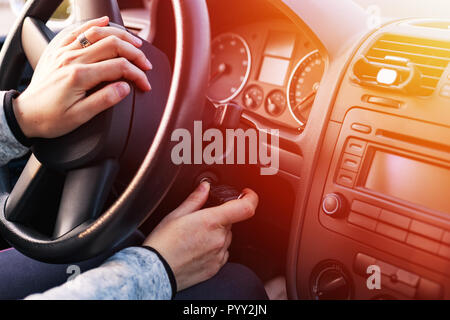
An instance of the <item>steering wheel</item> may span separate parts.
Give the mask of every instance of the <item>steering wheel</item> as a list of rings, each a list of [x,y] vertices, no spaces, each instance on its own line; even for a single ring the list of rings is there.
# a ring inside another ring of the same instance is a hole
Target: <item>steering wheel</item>
[[[49,140],[37,139],[32,148],[33,153],[13,190],[4,187],[0,194],[0,230],[3,237],[20,252],[32,258],[51,263],[72,263],[93,257],[113,247],[132,233],[151,215],[173,184],[180,169],[171,162],[171,134],[178,128],[193,130],[193,122],[202,114],[208,77],[210,56],[210,30],[208,10],[204,0],[171,0],[174,16],[176,36],[173,71],[165,54],[147,42],[142,48],[155,67],[147,74],[154,90],[148,93],[133,89],[129,97],[113,108],[101,114],[77,130],[63,137]],[[6,40],[0,55],[0,89],[7,90],[17,87],[27,61],[34,67],[54,34],[45,24],[63,0],[33,0],[27,2],[26,6]],[[124,27],[117,1],[113,0],[75,0],[74,4],[78,23],[106,15],[110,16],[111,26]],[[111,200],[111,190],[122,168],[132,173],[126,185],[115,198]],[[42,221],[54,221],[49,224]]]

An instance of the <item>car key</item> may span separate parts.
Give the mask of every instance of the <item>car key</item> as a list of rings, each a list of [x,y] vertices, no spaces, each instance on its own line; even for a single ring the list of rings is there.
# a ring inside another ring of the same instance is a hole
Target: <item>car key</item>
[[[207,208],[212,207],[219,206],[227,202],[241,198],[241,193],[235,188],[231,186],[223,184],[222,185],[210,183],[210,188],[209,197],[204,207]]]

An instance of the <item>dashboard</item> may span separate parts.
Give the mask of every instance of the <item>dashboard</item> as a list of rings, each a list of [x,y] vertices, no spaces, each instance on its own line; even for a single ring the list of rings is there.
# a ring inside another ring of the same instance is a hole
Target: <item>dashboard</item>
[[[325,69],[326,61],[315,45],[307,35],[287,20],[270,20],[237,27],[215,35],[212,42],[212,54],[210,82],[207,96],[212,103],[219,104],[234,102],[244,107],[246,111],[261,116],[275,125],[295,130],[303,130],[307,123],[309,115]]]
[[[392,22],[373,30],[368,29],[366,15],[351,1],[325,1],[301,0],[272,1],[296,24],[283,20],[268,20],[228,28],[214,34],[211,79],[207,97],[216,104],[233,101],[245,107],[245,112],[261,117],[272,125],[300,130],[302,134],[284,136],[300,150],[301,157],[291,161],[281,161],[279,176],[290,183],[295,193],[296,201],[293,211],[287,266],[287,284],[290,298],[312,299],[450,299],[450,208],[448,198],[450,170],[450,61],[449,22],[423,19]],[[381,274],[381,289],[373,290],[367,286],[369,266],[378,266]],[[299,168],[293,175],[288,166]],[[318,38],[311,42],[311,32]]]

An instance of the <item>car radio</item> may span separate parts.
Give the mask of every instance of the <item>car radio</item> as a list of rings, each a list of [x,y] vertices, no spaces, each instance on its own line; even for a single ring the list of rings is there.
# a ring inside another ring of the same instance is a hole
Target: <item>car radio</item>
[[[324,191],[319,216],[320,223],[326,228],[408,261],[432,269],[450,278],[449,262],[450,258],[450,140],[448,128],[437,125],[357,108],[353,108],[347,114],[335,150]]]

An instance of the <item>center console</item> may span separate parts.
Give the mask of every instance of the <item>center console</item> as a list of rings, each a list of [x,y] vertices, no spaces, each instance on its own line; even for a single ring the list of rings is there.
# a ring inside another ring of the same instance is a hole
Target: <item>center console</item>
[[[422,27],[412,22],[402,22],[384,28],[372,35],[355,55],[339,92],[322,148],[303,224],[297,271],[299,297],[318,299],[435,299],[450,298],[450,100],[446,91],[450,84],[450,52],[449,31]],[[375,288],[367,284],[374,267],[380,271],[380,286]],[[393,77],[387,82],[381,77],[393,73]]]

